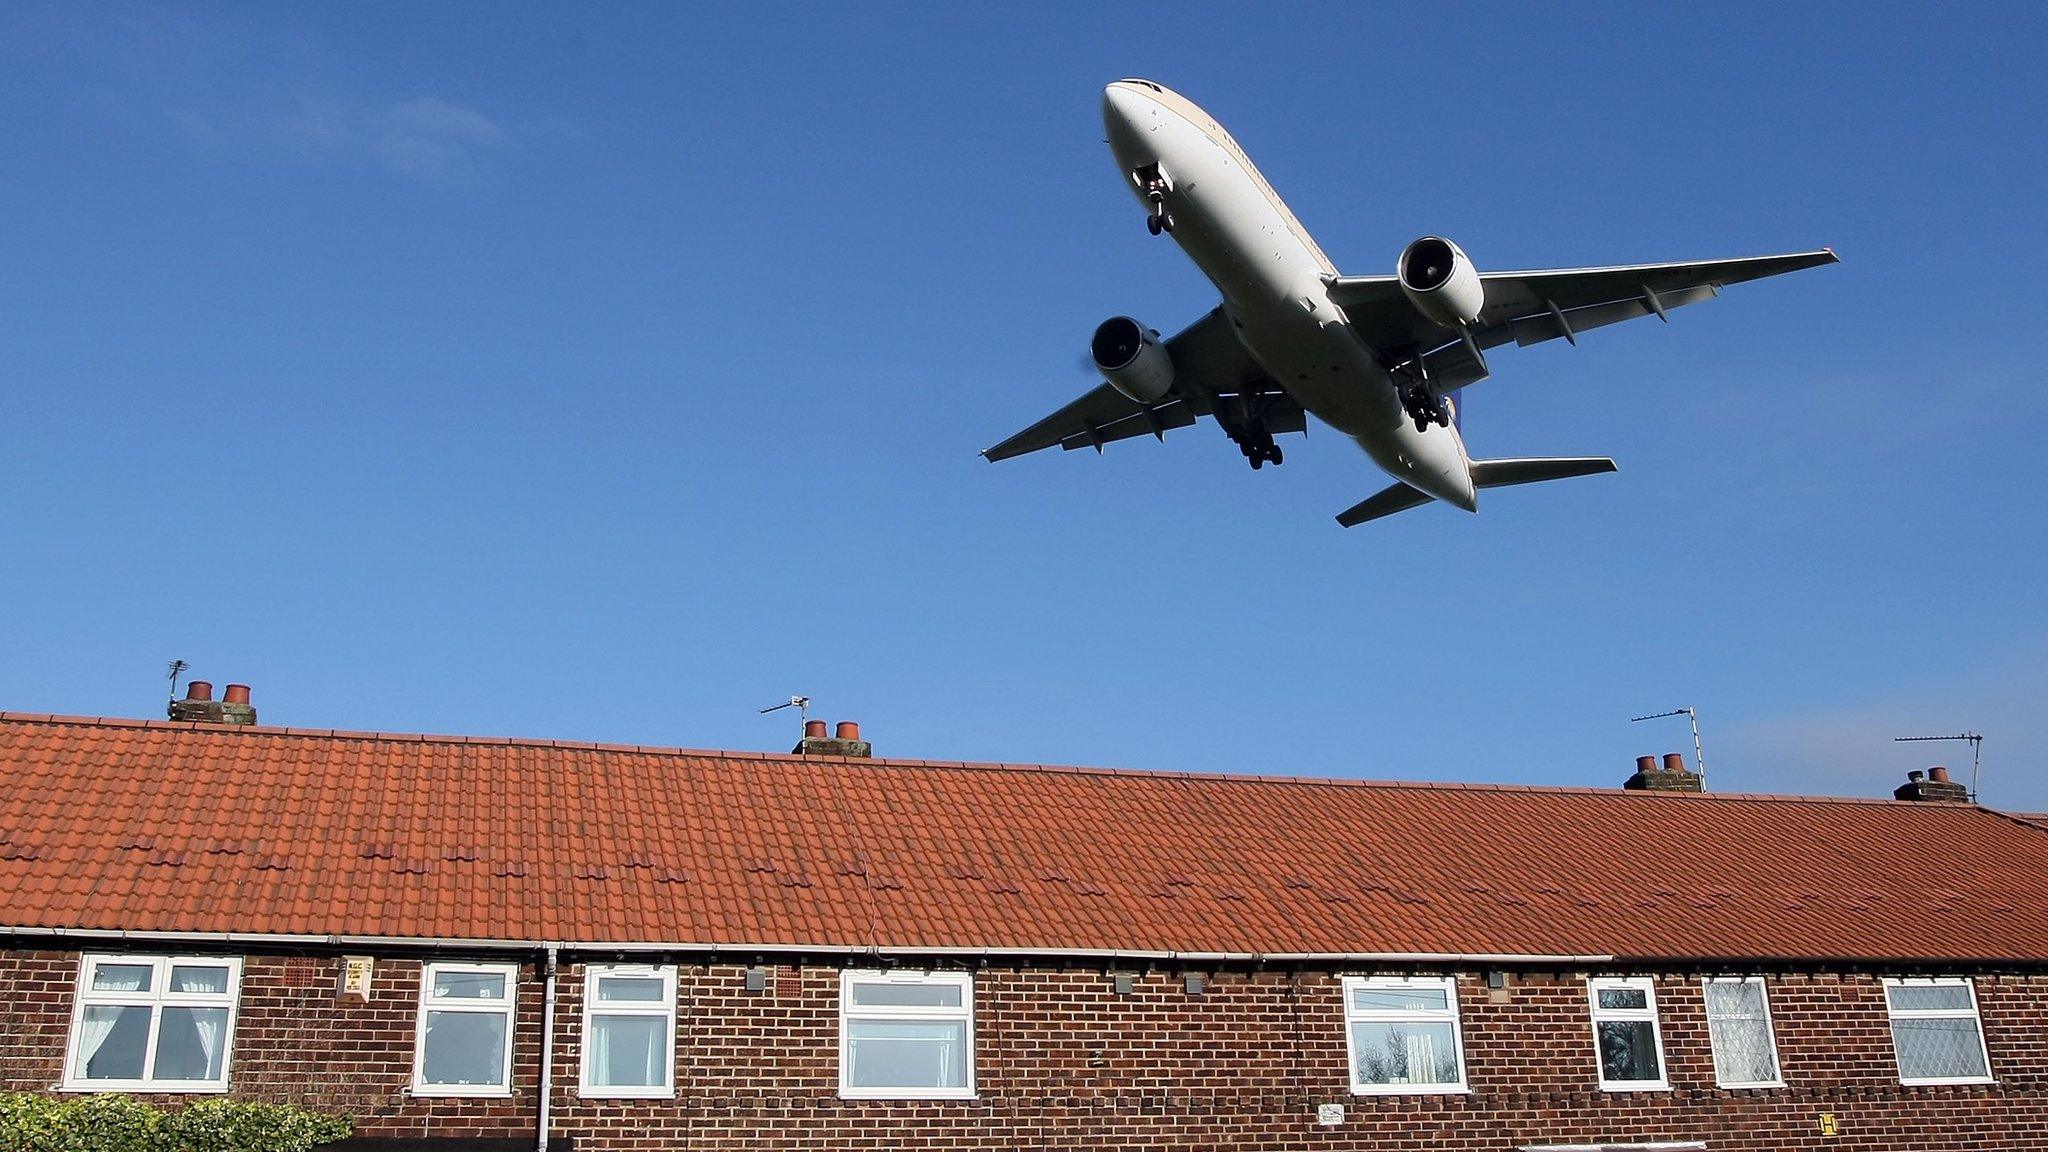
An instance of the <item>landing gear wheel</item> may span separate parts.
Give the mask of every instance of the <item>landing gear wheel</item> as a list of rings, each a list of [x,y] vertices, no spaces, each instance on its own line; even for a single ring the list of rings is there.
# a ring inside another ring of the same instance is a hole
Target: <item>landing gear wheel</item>
[[[1277,466],[1281,465],[1284,461],[1283,452],[1277,445],[1272,447],[1268,451],[1268,457],[1271,463]]]
[[[1250,465],[1253,470],[1261,470],[1265,462],[1265,456],[1261,453],[1255,453],[1250,458]]]
[[[1174,220],[1171,214],[1161,214],[1157,219],[1161,228],[1165,232],[1170,233],[1174,231]]]
[[[1159,215],[1153,215],[1148,217],[1147,222],[1148,231],[1155,236],[1160,235],[1164,228],[1163,217]]]

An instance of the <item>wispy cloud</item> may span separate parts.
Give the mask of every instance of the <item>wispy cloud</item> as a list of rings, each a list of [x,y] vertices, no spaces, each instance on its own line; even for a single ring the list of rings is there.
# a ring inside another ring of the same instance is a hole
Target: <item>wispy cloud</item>
[[[1969,727],[1984,735],[1984,774],[1980,794],[1986,804],[2006,810],[2048,811],[2048,779],[2035,769],[2048,759],[2048,646],[2038,641],[1961,679],[1922,683],[1878,701],[1789,712],[1714,734],[1708,751],[1734,767],[1715,782],[1724,789],[1882,797],[1904,780],[1906,771],[1941,762],[1960,769],[1958,779],[1967,779],[1969,745],[1893,743],[1899,735],[1951,735]]]
[[[231,160],[267,163],[308,163],[366,166],[420,182],[446,185],[487,178],[524,153],[522,123],[503,114],[434,90],[386,90],[329,49],[305,38],[225,29],[190,18],[165,15],[140,18],[112,26],[74,25],[66,39],[77,60],[82,92],[101,113],[178,144]]]

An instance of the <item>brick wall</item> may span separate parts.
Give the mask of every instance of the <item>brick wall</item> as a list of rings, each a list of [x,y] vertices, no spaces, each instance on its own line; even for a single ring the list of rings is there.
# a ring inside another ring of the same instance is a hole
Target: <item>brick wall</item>
[[[1599,1092],[1583,972],[1515,972],[1507,989],[1490,990],[1478,971],[1458,974],[1469,1094],[1352,1097],[1348,1085],[1339,980],[1331,972],[1214,972],[1201,995],[1187,994],[1178,973],[1144,973],[1123,997],[1100,968],[992,967],[975,975],[978,1100],[909,1102],[838,1099],[838,969],[824,965],[772,970],[766,991],[747,992],[744,965],[679,965],[675,1100],[581,1100],[582,966],[564,963],[558,993],[553,1129],[583,1149],[898,1148],[1473,1148],[1621,1140],[1707,1140],[1709,1148],[2034,1148],[2048,1143],[2048,976],[1976,974],[1995,1086],[1904,1087],[1898,1084],[1879,977],[1866,973],[1774,974],[1768,983],[1785,1089],[1716,1089],[1698,975],[1666,974],[1656,981],[1670,1092]],[[380,956],[369,1002],[335,999],[338,957],[247,956],[232,1061],[233,1093],[351,1113],[368,1136],[531,1137],[536,1122],[541,986],[532,964],[521,970],[513,1096],[509,1100],[422,1099],[409,1096],[419,962]],[[78,959],[75,952],[0,952],[0,1090],[46,1090],[59,1079]],[[1318,1127],[1316,1104],[1344,1104],[1342,1127]],[[1840,1136],[1820,1135],[1820,1113],[1837,1116]]]

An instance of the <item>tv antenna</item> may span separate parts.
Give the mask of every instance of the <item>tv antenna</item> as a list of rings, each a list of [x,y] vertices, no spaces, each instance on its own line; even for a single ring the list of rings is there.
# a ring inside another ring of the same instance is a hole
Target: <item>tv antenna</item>
[[[1697,773],[1701,779],[1701,787],[1705,787],[1706,767],[1696,710],[1691,705],[1664,712],[1630,718],[1632,723],[1684,715],[1689,718],[1695,746]]]
[[[189,664],[181,659],[174,659],[168,662],[167,671],[170,684],[170,699],[177,699],[177,681],[183,673],[189,670]]]
[[[1942,742],[1967,741],[1971,744],[1973,757],[1969,800],[1976,802],[1978,790],[1978,780],[1983,736],[1973,731],[1966,731],[1960,734],[1937,736],[1907,736],[1894,738],[1894,742]]]
[[[767,714],[789,708],[796,708],[800,715],[800,727],[807,722],[807,716],[808,706],[811,701],[808,696],[793,695],[785,702],[759,710],[759,714]]]

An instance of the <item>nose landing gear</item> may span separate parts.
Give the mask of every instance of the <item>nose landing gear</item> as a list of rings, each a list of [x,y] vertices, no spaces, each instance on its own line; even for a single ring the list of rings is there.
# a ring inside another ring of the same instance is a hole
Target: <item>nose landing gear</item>
[[[1164,196],[1172,187],[1171,182],[1158,164],[1154,163],[1140,168],[1133,173],[1133,177],[1151,207],[1147,222],[1148,231],[1154,236],[1174,231],[1174,219],[1165,206]]]

